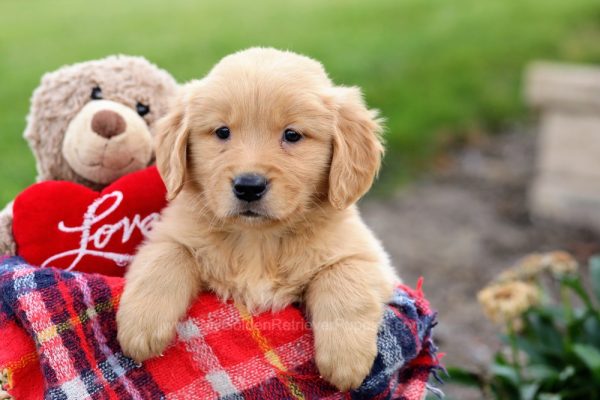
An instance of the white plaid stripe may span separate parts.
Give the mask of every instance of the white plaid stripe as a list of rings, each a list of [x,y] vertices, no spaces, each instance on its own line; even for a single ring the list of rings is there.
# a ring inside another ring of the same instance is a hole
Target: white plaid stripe
[[[87,391],[87,389],[83,381],[77,376],[76,378],[62,384],[60,388],[65,395],[66,395],[67,399],[79,400],[85,399],[90,397],[90,395]]]
[[[42,344],[42,350],[39,352],[44,354],[50,366],[55,372],[57,381],[68,381],[75,382],[66,388],[73,391],[72,387],[78,389],[79,397],[72,398],[83,398],[89,395],[85,386],[80,380],[77,384],[77,378],[78,374],[73,364],[68,351],[64,345],[60,336],[56,335]],[[36,332],[40,332],[54,325],[39,291],[28,293],[18,297],[19,306],[25,312],[27,321],[38,321],[35,326],[31,326]],[[30,279],[23,276],[21,282],[30,282]],[[32,281],[34,270],[29,270]],[[32,283],[28,288],[35,288],[35,283]]]
[[[199,378],[174,393],[169,393],[167,397],[170,400],[202,400],[217,399],[218,397],[214,391],[211,385],[204,378]],[[213,394],[209,397],[208,393]]]
[[[289,369],[293,369],[313,359],[314,352],[313,343],[313,337],[311,333],[307,333],[299,338],[291,342],[283,344],[275,349],[275,351],[284,365]]]
[[[32,290],[36,288],[36,285],[34,279],[34,275],[31,271],[23,270],[16,270],[13,276],[14,283],[13,284],[15,291],[20,293],[27,290]]]
[[[272,365],[265,361],[264,355],[259,355],[243,362],[224,369],[212,349],[204,340],[204,327],[198,319],[190,318],[177,324],[178,339],[186,344],[186,349],[191,353],[194,360],[202,371],[207,371],[206,379],[210,382],[212,387],[220,396],[231,395],[254,387],[276,376],[276,372]],[[273,349],[287,368],[295,368],[312,359],[312,335],[308,333],[297,339]],[[229,320],[228,327],[234,326],[237,322],[228,314],[226,319],[224,314],[218,317]],[[239,315],[236,308],[231,308],[228,313],[235,309],[235,315]]]
[[[236,394],[237,391],[228,375],[225,371],[217,371],[206,374],[206,378],[216,392],[222,397]]]
[[[229,375],[230,375],[234,385],[241,391],[251,388],[276,376],[276,371],[271,365],[267,363],[263,355],[259,355],[252,358],[241,363],[232,366],[228,368]]]
[[[126,391],[136,400],[142,400],[141,395],[131,382],[125,375],[127,371],[120,363],[118,359],[108,346],[106,337],[105,337],[99,324],[95,310],[90,288],[87,280],[83,274],[76,274],[76,280],[83,294],[84,302],[87,307],[87,313],[90,318],[90,322],[94,333],[94,338],[103,355],[106,357],[106,363],[110,368],[110,374],[116,377],[123,385]],[[108,380],[107,375],[101,367],[103,379]],[[88,311],[93,309],[93,313]]]
[[[214,391],[221,396],[232,396],[231,399],[237,398],[236,394],[238,391],[232,383],[230,378],[221,365],[219,359],[214,353],[212,349],[206,342],[200,326],[192,317],[178,324],[177,329],[178,335],[180,340],[185,343],[186,350],[192,354],[192,358],[196,363],[200,369],[207,372],[206,378],[211,385]]]
[[[242,323],[239,317],[238,312],[235,306],[229,303],[225,303],[214,311],[209,313],[204,317],[195,319],[195,323],[202,327],[202,331],[204,335],[208,335],[217,332],[229,329],[237,324]]]
[[[267,381],[269,379],[275,377],[277,373],[273,366],[265,360],[264,355],[259,355],[243,362],[226,368],[235,386],[241,391],[249,389]],[[272,350],[278,356],[281,361],[289,370],[299,366],[312,359],[312,337],[309,333],[295,340],[277,347]]]

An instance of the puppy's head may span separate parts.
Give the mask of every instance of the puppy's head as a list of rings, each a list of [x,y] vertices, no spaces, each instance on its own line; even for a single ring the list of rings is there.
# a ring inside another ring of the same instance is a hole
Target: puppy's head
[[[166,184],[171,200],[183,189],[193,191],[203,198],[204,206],[218,220],[247,224],[284,223],[298,217],[307,219],[307,214],[328,202],[338,209],[343,209],[354,203],[369,189],[378,170],[383,149],[379,138],[380,126],[375,112],[366,108],[359,88],[333,86],[320,63],[298,54],[270,49],[254,48],[231,55],[220,61],[204,79],[190,83],[183,88],[170,112],[159,124],[156,153],[158,167]]]

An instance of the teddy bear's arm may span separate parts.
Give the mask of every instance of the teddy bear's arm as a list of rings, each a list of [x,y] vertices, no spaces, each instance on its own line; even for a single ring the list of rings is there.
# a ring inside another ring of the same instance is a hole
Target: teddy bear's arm
[[[16,255],[16,246],[12,232],[13,214],[12,210],[13,202],[10,202],[0,213],[0,256],[5,255]]]

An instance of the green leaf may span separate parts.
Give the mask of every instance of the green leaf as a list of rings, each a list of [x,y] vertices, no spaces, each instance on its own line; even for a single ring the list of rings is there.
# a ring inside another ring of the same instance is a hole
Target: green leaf
[[[590,259],[589,267],[591,280],[591,285],[594,291],[596,297],[600,302],[600,256],[595,256]]]
[[[559,375],[559,379],[562,381],[565,381],[571,377],[575,374],[576,370],[572,365],[569,365],[563,369],[560,373]]]
[[[563,324],[566,322],[566,318],[565,311],[563,307],[558,307],[554,304],[550,304],[546,305],[539,305],[533,308],[531,312],[537,312],[550,318],[557,324]]]
[[[447,367],[447,371],[449,378],[446,382],[454,383],[466,386],[475,387],[481,387],[483,379],[477,373],[470,371],[457,367]]]
[[[539,395],[539,400],[560,400],[563,398],[558,394],[547,393],[543,393]]]
[[[533,363],[544,364],[552,363],[553,360],[562,359],[563,351],[563,346],[553,346],[546,343],[539,338],[528,338],[520,336],[517,336],[515,341],[518,348],[526,354]]]
[[[572,384],[568,385],[561,389],[559,393],[563,399],[576,400],[582,399],[589,400],[597,400],[600,393],[598,389],[597,385],[594,385],[593,380],[588,379],[587,382],[579,382]]]
[[[531,400],[535,399],[537,392],[540,387],[540,383],[533,383],[531,384],[523,385],[520,387],[520,391],[521,399],[524,400]]]
[[[599,380],[600,378],[600,351],[592,346],[581,344],[576,344],[572,346],[574,352],[578,357],[592,372]]]
[[[554,381],[559,379],[559,371],[545,364],[534,364],[527,366],[525,370],[527,374],[527,376],[536,381]]]
[[[496,376],[490,381],[489,388],[494,395],[493,398],[498,399],[520,399],[519,388],[504,378]]]
[[[563,339],[562,334],[557,328],[553,320],[549,315],[545,315],[534,310],[532,310],[526,314],[526,328],[524,332],[533,342],[537,342],[540,346],[544,348],[544,351],[552,351],[552,349],[560,350],[563,346]]]
[[[575,294],[577,294],[589,310],[597,311],[596,310],[588,294],[583,286],[579,277],[568,276],[561,279],[561,283],[565,285],[571,289]]]
[[[510,365],[508,361],[504,355],[500,352],[497,352],[494,357],[494,363],[501,365]]]
[[[513,368],[508,366],[502,365],[496,363],[491,366],[491,373],[496,376],[506,379],[509,382],[517,388],[520,380],[517,371]]]
[[[583,310],[579,309],[576,310],[572,319],[567,327],[569,336],[571,342],[588,342],[585,338],[586,334],[585,325],[588,320],[595,315],[591,310]]]
[[[592,345],[597,348],[600,348],[600,319],[594,317],[596,316],[591,314],[590,318],[586,319],[581,335],[583,338],[579,341]]]

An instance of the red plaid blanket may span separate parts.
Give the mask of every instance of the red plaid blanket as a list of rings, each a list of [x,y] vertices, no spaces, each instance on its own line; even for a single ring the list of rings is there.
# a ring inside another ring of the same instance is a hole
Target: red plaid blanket
[[[258,399],[419,399],[423,398],[430,374],[439,368],[435,349],[430,336],[435,317],[421,291],[399,286],[385,314],[378,338],[379,352],[371,373],[359,389],[348,393],[340,393],[320,378],[313,361],[313,338],[300,309],[291,306],[281,312],[251,315],[243,308],[230,303],[222,303],[212,294],[202,294],[177,329],[177,339],[163,356],[138,365],[121,353],[116,337],[115,312],[123,286],[123,279],[30,266],[17,256],[0,262],[0,338],[0,368],[8,377],[7,390],[17,399]]]

